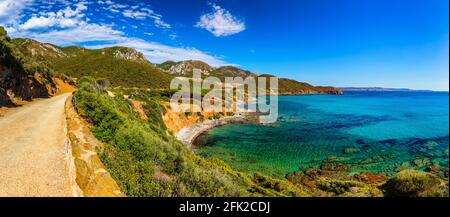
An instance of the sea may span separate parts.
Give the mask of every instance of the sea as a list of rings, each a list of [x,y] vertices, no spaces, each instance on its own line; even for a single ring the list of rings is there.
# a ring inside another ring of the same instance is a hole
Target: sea
[[[230,124],[215,128],[201,135],[196,141],[196,152],[203,157],[221,159],[237,169],[246,172],[256,172],[275,177],[283,177],[292,172],[305,170],[309,168],[318,168],[324,164],[332,164],[347,165],[349,175],[365,172],[383,173],[389,176],[405,169],[427,170],[431,168],[438,169],[440,174],[448,173],[449,153],[449,97],[448,92],[414,91],[349,91],[341,95],[300,95],[279,97],[279,114],[277,122],[267,125],[255,123],[242,123]]]

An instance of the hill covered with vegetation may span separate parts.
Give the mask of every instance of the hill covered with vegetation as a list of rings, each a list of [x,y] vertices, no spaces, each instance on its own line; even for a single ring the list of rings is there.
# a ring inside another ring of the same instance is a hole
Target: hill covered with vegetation
[[[160,70],[146,60],[142,53],[135,51],[134,49],[122,47],[112,47],[93,50],[75,46],[71,46],[63,48],[53,45],[40,43],[30,39],[14,39],[13,41],[18,44],[23,52],[34,53],[38,53],[49,62],[52,68],[59,73],[76,78],[80,78],[84,76],[93,76],[99,78],[105,78],[115,86],[151,88],[165,88],[169,87],[170,82],[173,77],[167,73]]]
[[[233,66],[229,66],[213,67],[206,63],[199,61],[189,60],[187,61],[179,61],[181,62],[167,61],[157,65],[157,67],[173,75],[177,76],[181,76],[192,77],[194,68],[199,69],[202,74],[202,77],[213,76],[217,77],[224,81],[226,77],[255,77],[253,78],[262,77],[274,77],[273,75],[265,74],[259,75],[256,73]],[[278,78],[278,91],[280,95],[310,94],[342,94],[342,92],[333,87],[314,86],[305,82],[300,82],[292,79],[282,78]]]

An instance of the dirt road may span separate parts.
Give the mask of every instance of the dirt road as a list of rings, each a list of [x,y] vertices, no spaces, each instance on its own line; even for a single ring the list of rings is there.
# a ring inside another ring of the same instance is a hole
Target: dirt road
[[[73,196],[73,192],[69,173],[70,145],[66,143],[66,133],[64,111],[64,103],[69,94],[67,93],[47,99],[44,99],[33,102],[20,107],[9,110],[0,117],[0,196]]]

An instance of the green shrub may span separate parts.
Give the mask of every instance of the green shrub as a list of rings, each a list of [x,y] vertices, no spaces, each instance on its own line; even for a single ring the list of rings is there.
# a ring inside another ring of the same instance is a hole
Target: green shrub
[[[386,184],[382,187],[385,191],[385,195],[391,197],[448,197],[448,182],[446,186],[439,177],[428,173],[422,172],[415,170],[405,170],[400,172],[394,177],[388,180]]]

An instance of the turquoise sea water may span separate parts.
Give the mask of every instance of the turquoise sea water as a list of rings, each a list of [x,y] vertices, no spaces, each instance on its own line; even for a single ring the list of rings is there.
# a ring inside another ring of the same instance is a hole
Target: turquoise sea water
[[[258,171],[268,175],[282,177],[289,173],[297,170],[320,165],[331,160],[335,163],[348,165],[353,172],[383,172],[387,174],[393,174],[405,168],[413,168],[424,169],[431,164],[440,165],[441,169],[448,168],[449,150],[449,109],[448,92],[348,92],[344,95],[315,95],[283,96],[279,97],[279,118],[277,122],[268,126],[256,124],[230,124],[212,130],[198,138],[196,142],[200,147],[196,151],[201,155],[207,157],[215,157],[223,160],[240,170],[254,172]]]

